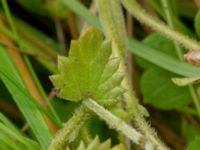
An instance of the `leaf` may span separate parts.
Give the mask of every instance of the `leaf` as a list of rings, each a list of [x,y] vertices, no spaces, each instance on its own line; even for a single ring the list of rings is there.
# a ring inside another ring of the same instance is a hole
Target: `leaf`
[[[20,75],[15,67],[15,66],[9,56],[6,49],[4,47],[0,46],[0,60],[2,61],[0,64],[0,77],[12,96],[18,107],[23,114],[28,123],[33,131],[33,132],[37,139],[40,143],[43,149],[47,149],[52,137],[51,133],[48,127],[45,122],[43,117],[37,108],[34,104],[33,101],[35,101],[33,97],[29,94],[29,92],[26,88]]]
[[[141,89],[144,97],[144,102],[152,105],[162,109],[169,109],[180,108],[180,109],[184,106],[188,105],[191,101],[191,98],[188,88],[184,88],[178,87],[171,82],[170,78],[175,75],[162,69],[156,68],[158,69],[153,68],[148,70],[143,74],[140,85],[141,85]]]
[[[188,150],[199,150],[200,144],[200,137],[197,138],[190,143],[187,149]]]
[[[123,74],[118,72],[119,63],[119,59],[115,58],[110,58],[112,53],[111,42],[107,41],[104,41],[102,33],[92,28],[89,28],[86,33],[82,35],[78,41],[72,41],[70,50],[69,57],[65,57],[61,56],[58,57],[58,66],[59,74],[54,75],[50,76],[51,81],[53,82],[54,86],[61,89],[61,90],[58,96],[65,99],[77,102],[84,99],[90,98],[94,99],[103,104],[107,103],[111,103],[115,101],[117,97],[121,96],[121,94],[125,91],[120,85],[123,78]]]
[[[181,86],[185,86],[193,84],[196,84],[200,82],[200,76],[196,77],[192,77],[184,78],[172,78],[172,80],[176,85]]]

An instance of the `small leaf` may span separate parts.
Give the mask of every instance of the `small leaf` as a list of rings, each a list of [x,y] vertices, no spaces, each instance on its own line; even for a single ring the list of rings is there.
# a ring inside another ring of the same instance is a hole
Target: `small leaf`
[[[188,77],[184,78],[172,78],[172,80],[176,85],[181,86],[187,86],[188,85],[200,83],[200,76],[196,77],[190,77],[186,78]]]
[[[104,40],[102,33],[92,28],[89,28],[86,33],[82,35],[78,41],[72,41],[70,50],[69,57],[65,57],[61,56],[58,57],[58,66],[59,74],[50,76],[51,81],[53,82],[54,86],[61,89],[59,97],[73,101],[79,101],[88,98],[92,98],[104,104],[107,103],[111,103],[116,100],[116,98],[126,91],[120,87],[120,85],[123,79],[123,74],[118,72],[119,63],[119,59],[115,58],[110,58],[112,53],[111,42]]]

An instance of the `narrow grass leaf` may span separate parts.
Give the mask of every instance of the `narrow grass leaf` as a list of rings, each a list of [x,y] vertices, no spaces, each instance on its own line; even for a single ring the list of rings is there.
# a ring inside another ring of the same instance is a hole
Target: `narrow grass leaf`
[[[14,132],[20,134],[21,134],[21,133],[15,125],[5,116],[0,112],[0,122],[2,122],[4,124],[10,129]]]
[[[35,100],[30,95],[24,84],[22,79],[9,56],[6,49],[4,47],[0,46],[0,61],[1,59],[0,68],[0,76],[5,85],[11,94],[16,103],[26,119],[37,139],[40,143],[43,149],[47,149],[52,137],[51,133],[43,118],[41,114],[35,105],[31,101]]]
[[[14,150],[15,148],[20,150],[21,149],[27,150],[26,149],[38,150],[40,149],[39,144],[25,137],[14,132],[4,125],[5,124],[0,123],[0,139],[4,141],[5,143],[8,142],[8,144],[12,145]]]
[[[129,45],[130,51],[134,53],[135,55],[144,59],[164,69],[179,75],[189,77],[200,76],[200,69],[191,65],[180,61],[175,58],[174,58],[151,47],[143,43],[139,42],[135,40],[130,40]]]
[[[94,16],[96,15],[94,15],[83,5],[78,1],[76,0],[63,0],[63,4],[65,5],[74,12],[78,15],[85,19],[85,20],[98,29],[101,29],[101,26],[99,21],[97,17]]]

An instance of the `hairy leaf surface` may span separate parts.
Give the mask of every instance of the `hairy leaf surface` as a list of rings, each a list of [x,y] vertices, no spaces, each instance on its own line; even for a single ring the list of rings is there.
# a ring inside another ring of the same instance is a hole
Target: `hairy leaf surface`
[[[58,66],[59,74],[50,76],[51,81],[53,82],[54,86],[61,89],[60,94],[59,92],[59,97],[73,101],[79,101],[88,98],[92,98],[103,104],[107,103],[112,102],[118,97],[125,91],[120,85],[123,78],[123,74],[118,72],[119,63],[119,59],[110,57],[112,53],[111,42],[109,41],[105,41],[102,33],[92,28],[90,28],[81,36],[79,40],[71,42],[71,46],[69,54],[69,57],[65,57],[61,56],[58,57]]]

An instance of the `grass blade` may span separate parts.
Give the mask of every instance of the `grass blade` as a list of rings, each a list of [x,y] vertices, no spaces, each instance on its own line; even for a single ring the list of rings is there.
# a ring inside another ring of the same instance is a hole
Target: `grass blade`
[[[0,112],[0,122],[2,122],[4,124],[10,129],[14,132],[20,134],[22,134],[20,132],[14,124],[12,124],[12,122]]]
[[[23,81],[17,71],[8,54],[7,55],[7,50],[1,46],[0,47],[0,61],[1,59],[0,68],[0,76],[5,85],[8,89],[16,103],[26,119],[30,126],[33,131],[33,132],[40,143],[43,149],[47,149],[52,137],[51,133],[43,118],[41,114],[34,104],[30,101],[33,99],[28,92],[28,91],[25,87]]]
[[[160,67],[164,69],[182,76],[192,77],[195,76],[199,76],[200,74],[200,69],[191,65],[185,63],[168,55],[161,52],[160,51],[153,48],[149,47],[143,43],[141,43],[135,40],[131,40],[130,39],[129,44],[130,51],[134,53],[135,55],[140,57]]]
[[[102,30],[101,29],[101,26],[98,18],[89,11],[86,7],[82,5],[79,1],[75,0],[71,1],[73,0],[63,0],[63,4],[65,5],[74,12],[78,15],[85,19],[88,22],[98,29]]]
[[[0,135],[0,139],[6,143],[7,143],[12,146],[13,146],[13,149],[16,149],[21,150],[22,148],[25,149],[23,148],[34,150],[39,150],[40,148],[38,144],[38,143],[35,142],[18,134],[17,134],[11,130],[6,126],[4,124],[0,123],[0,131],[1,129]]]

